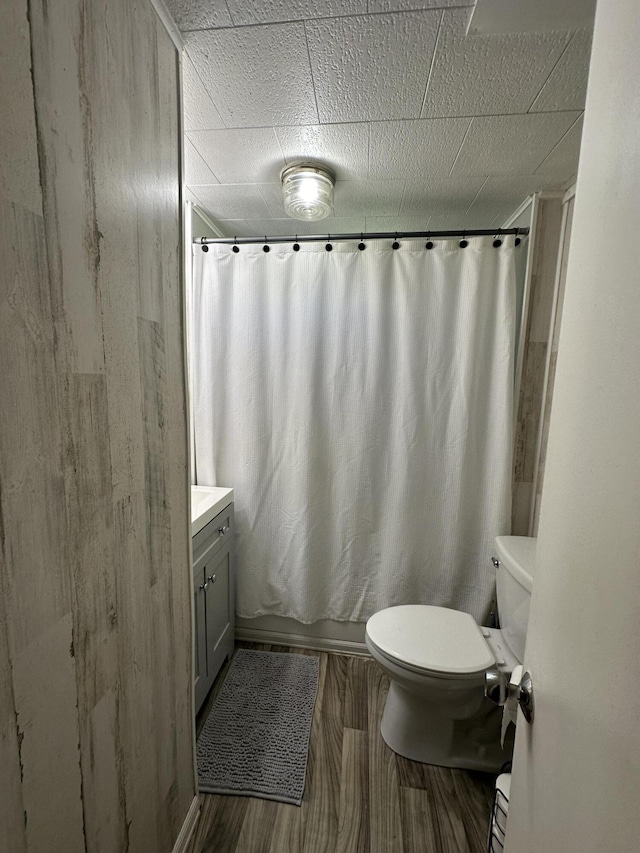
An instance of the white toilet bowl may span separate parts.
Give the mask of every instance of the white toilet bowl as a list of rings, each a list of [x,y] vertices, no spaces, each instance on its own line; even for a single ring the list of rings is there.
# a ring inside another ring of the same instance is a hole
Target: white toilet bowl
[[[390,678],[390,686],[381,724],[381,733],[386,743],[397,753],[415,761],[443,766],[496,772],[511,757],[513,738],[511,729],[503,747],[500,742],[502,709],[484,696],[485,672],[495,668],[509,675],[522,659],[528,620],[536,540],[528,537],[496,537],[497,597],[502,629],[479,627],[469,613],[428,605],[401,605],[379,611],[368,620],[364,639],[373,657]]]
[[[366,644],[374,658],[389,677],[391,682],[381,725],[382,738],[396,753],[415,761],[449,767],[494,771],[510,758],[510,745],[500,746],[501,710],[484,697],[484,674],[487,669],[496,666],[496,656],[482,632],[489,634],[489,629],[480,629],[469,614],[444,608],[421,605],[405,605],[386,609],[375,614],[367,623]],[[510,655],[508,660],[499,651],[502,668],[506,671],[516,663]],[[500,641],[499,631],[492,631],[495,640]]]

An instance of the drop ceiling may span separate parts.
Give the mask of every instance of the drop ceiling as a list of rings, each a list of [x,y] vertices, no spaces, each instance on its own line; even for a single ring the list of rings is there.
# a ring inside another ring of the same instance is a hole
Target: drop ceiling
[[[573,182],[577,168],[591,39],[590,27],[546,29],[537,20],[535,31],[516,32],[511,19],[508,32],[476,32],[471,24],[475,6],[453,0],[168,0],[168,5],[186,41],[183,68],[187,197],[206,211],[221,233],[232,236],[499,227],[528,195],[535,191],[561,190]],[[334,217],[309,224],[285,217],[278,177],[286,165],[311,158],[330,166],[337,176]],[[478,0],[487,6],[498,0]]]

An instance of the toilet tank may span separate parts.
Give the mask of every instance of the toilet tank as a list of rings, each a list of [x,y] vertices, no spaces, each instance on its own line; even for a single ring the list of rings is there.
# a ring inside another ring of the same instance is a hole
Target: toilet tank
[[[500,536],[495,539],[497,566],[496,584],[498,613],[503,639],[519,662],[522,662],[528,624],[537,539],[532,537],[514,536]]]

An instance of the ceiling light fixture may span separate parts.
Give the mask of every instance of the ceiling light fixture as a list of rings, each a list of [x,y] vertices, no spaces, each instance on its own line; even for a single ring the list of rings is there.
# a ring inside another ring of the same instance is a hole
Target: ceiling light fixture
[[[317,220],[325,218],[332,214],[335,177],[331,171],[325,167],[309,163],[299,163],[286,168],[282,173],[281,177],[284,200],[284,205],[287,215],[296,219],[307,221]]]

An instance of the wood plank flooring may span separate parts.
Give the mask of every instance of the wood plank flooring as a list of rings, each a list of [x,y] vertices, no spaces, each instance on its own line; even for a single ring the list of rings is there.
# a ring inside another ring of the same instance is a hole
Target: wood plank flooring
[[[254,798],[201,794],[202,812],[189,853],[396,853],[484,853],[495,777],[485,774],[429,766],[403,759],[388,748],[381,737],[379,729],[389,681],[372,659],[275,646],[239,643],[240,647],[268,651],[304,653],[320,659],[319,689],[311,735],[305,792],[301,807]],[[197,721],[199,733],[225,675],[223,670]]]

